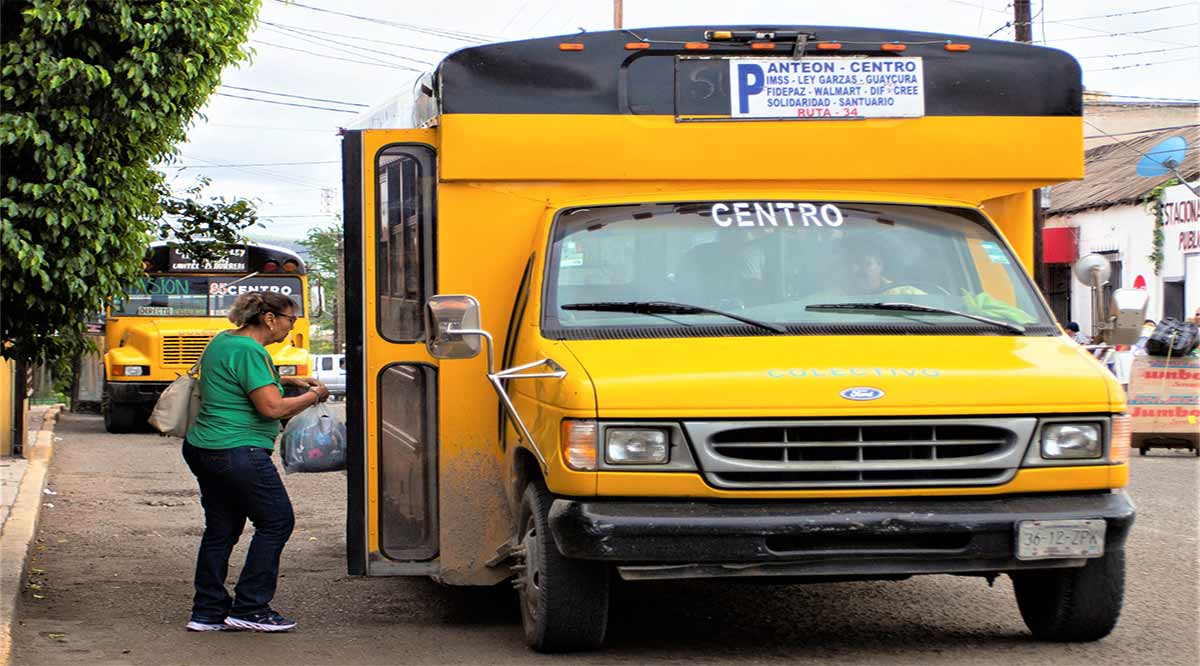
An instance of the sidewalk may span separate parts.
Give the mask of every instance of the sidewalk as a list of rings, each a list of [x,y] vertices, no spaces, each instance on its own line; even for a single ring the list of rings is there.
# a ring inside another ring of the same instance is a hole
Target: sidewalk
[[[43,491],[53,447],[53,428],[62,405],[30,407],[29,432],[24,458],[0,458],[0,665],[7,664],[10,650],[10,637],[30,546],[35,535],[43,499]]]

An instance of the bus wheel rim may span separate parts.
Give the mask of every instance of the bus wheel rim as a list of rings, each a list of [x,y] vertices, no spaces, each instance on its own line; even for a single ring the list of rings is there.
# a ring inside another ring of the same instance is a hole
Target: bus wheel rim
[[[541,590],[541,550],[535,522],[533,516],[529,516],[524,535],[525,567],[521,589],[523,593],[525,609],[531,620],[535,620],[537,616],[537,609],[540,604]]]

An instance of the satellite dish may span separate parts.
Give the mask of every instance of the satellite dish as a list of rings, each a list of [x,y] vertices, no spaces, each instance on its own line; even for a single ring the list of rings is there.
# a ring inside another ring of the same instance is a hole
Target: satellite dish
[[[1111,272],[1111,267],[1107,259],[1100,255],[1092,253],[1080,258],[1074,265],[1073,272],[1077,280],[1089,287],[1098,287],[1108,282]]]
[[[1186,139],[1180,136],[1176,136],[1167,139],[1154,146],[1137,164],[1136,172],[1139,176],[1148,177],[1154,177],[1171,173],[1173,168],[1177,168],[1183,161],[1188,147]]]

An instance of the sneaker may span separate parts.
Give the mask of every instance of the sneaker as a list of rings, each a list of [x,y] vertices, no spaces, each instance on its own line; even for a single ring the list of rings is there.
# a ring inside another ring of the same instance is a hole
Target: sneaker
[[[212,622],[192,619],[185,626],[186,630],[195,632],[218,631],[225,631],[236,630],[235,626],[227,625],[224,621]]]
[[[280,632],[293,630],[297,623],[284,617],[272,610],[268,610],[250,615],[239,617],[230,616],[225,619],[225,624],[233,628],[264,632]]]

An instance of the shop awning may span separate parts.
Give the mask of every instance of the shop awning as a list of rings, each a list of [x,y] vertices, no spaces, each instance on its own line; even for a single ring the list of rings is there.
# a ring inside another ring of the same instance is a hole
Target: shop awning
[[[1048,264],[1072,263],[1078,258],[1077,227],[1056,227],[1043,229],[1043,261]]]

